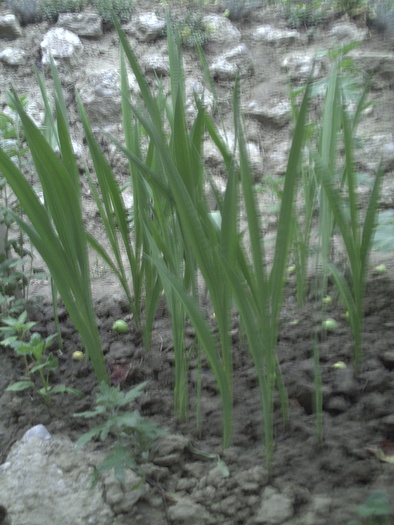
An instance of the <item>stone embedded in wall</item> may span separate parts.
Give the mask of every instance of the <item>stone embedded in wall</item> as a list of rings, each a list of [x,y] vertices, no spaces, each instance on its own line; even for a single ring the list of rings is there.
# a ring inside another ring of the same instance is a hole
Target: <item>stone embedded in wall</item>
[[[102,19],[97,13],[82,12],[84,13],[61,13],[58,19],[57,26],[68,30],[79,36],[85,37],[98,38],[103,34],[102,23]]]
[[[290,103],[286,100],[285,100],[274,103],[260,105],[257,101],[252,101],[244,110],[244,115],[254,119],[265,125],[272,126],[278,128],[283,127],[290,123],[291,117],[291,108]]]
[[[356,24],[349,22],[340,22],[334,25],[333,25],[328,34],[336,40],[343,43],[358,42],[365,40],[365,39],[368,34],[368,29],[359,28]]]
[[[207,113],[212,113],[214,106],[214,98],[212,93],[199,81],[193,78],[185,78],[186,104],[186,115],[191,119],[195,118],[197,114],[197,107],[196,100],[201,103],[203,107]]]
[[[209,43],[223,45],[235,45],[241,41],[241,33],[226,17],[214,14],[203,16],[203,23],[206,29]]]
[[[18,21],[15,15],[11,14],[8,14],[0,16],[0,39],[7,39],[11,40],[16,39],[22,36],[22,30]]]
[[[152,73],[158,76],[170,76],[170,67],[169,58],[163,54],[155,53],[147,54],[142,57],[139,63],[146,73]]]
[[[286,30],[275,28],[269,25],[260,26],[254,30],[251,36],[252,40],[263,42],[268,44],[277,45],[288,45],[293,44],[301,40],[301,36],[299,32],[295,30]]]
[[[371,78],[371,88],[377,90],[391,88],[394,84],[394,53],[389,53],[382,51],[368,51],[355,49],[349,54],[357,66],[361,67],[364,72]]]
[[[101,129],[116,126],[121,122],[121,88],[120,75],[118,70],[112,69],[91,74],[83,85],[77,87],[82,101],[93,129]]]
[[[263,163],[262,152],[258,144],[253,141],[247,141],[247,150],[249,157],[250,166],[252,170],[255,180],[259,180],[263,175]],[[204,152],[204,159],[209,167],[218,170],[223,167],[223,157],[212,140],[209,139],[205,141],[203,150]],[[226,143],[229,152],[233,152],[235,147],[235,134],[231,131],[221,131],[221,139]],[[236,158],[238,155],[238,151],[236,151]]]
[[[42,65],[50,65],[50,57],[52,56],[56,64],[63,61],[76,66],[80,63],[80,57],[83,51],[83,44],[77,35],[63,28],[55,28],[51,28],[44,36],[40,45],[42,52]]]
[[[282,69],[286,71],[291,79],[292,80],[307,80],[311,74],[313,67],[313,79],[321,78],[329,71],[326,62],[322,57],[318,57],[314,54],[310,54],[303,52],[296,52],[288,55],[283,60],[281,65]]]
[[[219,56],[213,61],[209,68],[211,74],[214,79],[223,80],[234,80],[237,76],[244,77],[248,77],[254,75],[254,65],[249,50],[245,44],[239,44],[238,46]]]
[[[25,52],[19,49],[13,48],[5,48],[0,54],[0,60],[6,64],[12,66],[20,66],[25,64],[27,56]]]
[[[128,25],[123,28],[126,33],[135,37],[139,41],[145,43],[149,43],[154,41],[163,36],[166,25],[165,19],[159,19],[154,12],[147,12],[139,15],[135,20],[133,19]]]

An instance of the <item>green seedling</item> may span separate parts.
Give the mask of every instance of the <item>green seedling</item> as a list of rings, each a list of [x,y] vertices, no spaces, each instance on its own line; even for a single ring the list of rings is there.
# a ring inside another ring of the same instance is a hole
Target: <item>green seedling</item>
[[[96,406],[93,410],[74,414],[74,417],[89,419],[95,419],[100,418],[101,422],[83,435],[77,440],[77,445],[82,445],[95,438],[106,441],[109,435],[115,439],[115,443],[110,446],[110,452],[97,468],[97,477],[113,469],[116,476],[120,481],[124,480],[125,469],[128,468],[142,472],[140,465],[149,459],[156,440],[165,434],[156,424],[140,415],[137,409],[130,411],[129,407],[136,399],[142,395],[147,382],[143,382],[127,392],[122,392],[119,386],[111,387],[103,382],[96,396]]]
[[[4,336],[4,340],[0,343],[4,346],[9,345],[11,341],[19,340],[20,341],[25,341],[29,333],[31,328],[35,326],[36,322],[27,322],[27,311],[25,310],[17,318],[9,317],[4,318],[0,321],[6,326],[0,326],[0,332],[2,332]]]
[[[388,495],[385,492],[377,491],[372,493],[371,493],[367,499],[357,510],[358,519],[350,521],[347,525],[388,525],[392,523],[393,509],[390,503]]]
[[[58,369],[58,360],[52,352],[46,354],[46,352],[51,346],[57,335],[52,335],[43,340],[39,333],[33,333],[29,341],[23,341],[10,337],[7,341],[7,346],[11,346],[15,351],[17,355],[24,358],[26,370],[26,378],[9,386],[6,390],[13,392],[20,392],[31,389],[40,395],[47,406],[51,404],[53,395],[67,393],[74,395],[81,395],[81,393],[75,389],[67,387],[63,384],[52,386],[50,384],[50,373]]]
[[[385,264],[380,264],[374,267],[374,273],[379,274],[383,274],[387,273],[387,268]]]

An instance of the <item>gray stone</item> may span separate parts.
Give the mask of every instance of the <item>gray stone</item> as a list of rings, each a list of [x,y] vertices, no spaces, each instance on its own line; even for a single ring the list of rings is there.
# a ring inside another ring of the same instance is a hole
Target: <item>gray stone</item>
[[[249,50],[245,44],[240,44],[235,48],[217,57],[209,68],[211,74],[215,79],[226,80],[234,80],[237,76],[246,77],[253,75],[254,71],[254,65]]]
[[[334,25],[333,25],[328,34],[335,39],[336,43],[339,41],[345,43],[364,41],[368,33],[367,29],[358,28],[354,23],[346,22],[340,22]]]
[[[169,76],[170,72],[170,67],[169,58],[162,54],[157,53],[148,54],[143,56],[140,62],[141,67],[145,70],[146,73],[152,73],[159,76]]]
[[[253,523],[257,525],[278,525],[284,523],[293,516],[293,501],[288,497],[278,492],[275,488],[268,486],[263,492],[261,504]]]
[[[50,439],[46,439],[48,432],[41,424],[26,433],[24,439],[14,444],[5,461],[0,467],[0,485],[1,503],[7,510],[10,518],[15,525],[41,525],[45,524],[58,525],[107,525],[113,522],[114,516],[110,508],[102,499],[102,487],[91,488],[91,483],[93,470],[91,465],[96,465],[104,459],[102,455],[79,449],[67,438],[54,436]]]
[[[85,83],[80,87],[79,92],[82,101],[84,105],[93,129],[104,128],[116,125],[120,122],[121,116],[121,98],[120,75],[117,69],[110,69],[97,72],[90,75]]]
[[[16,39],[22,36],[22,30],[18,21],[14,14],[8,14],[0,16],[0,38],[5,39],[9,39],[11,40]]]
[[[114,513],[117,514],[130,512],[139,500],[146,492],[146,486],[142,481],[141,477],[131,470],[126,470],[124,474],[124,480],[121,482],[115,478],[113,474],[107,476],[104,482],[105,489],[104,494],[104,499],[111,508]]]
[[[180,524],[191,525],[206,525],[210,519],[209,513],[205,509],[203,506],[190,500],[186,499],[181,499],[174,505],[168,508],[168,512],[169,520],[176,525]]]
[[[154,41],[163,36],[166,25],[165,20],[157,17],[157,15],[153,12],[147,12],[141,14],[124,28],[125,32],[133,36],[142,43],[149,43]]]
[[[254,30],[251,36],[252,40],[258,41],[277,46],[284,45],[289,45],[294,44],[301,40],[301,36],[299,32],[295,30],[284,30],[272,27],[271,25],[264,25],[260,26]]]
[[[313,79],[321,78],[326,74],[327,70],[326,64],[322,58],[317,58],[314,54],[310,54],[303,52],[296,52],[290,54],[285,57],[282,63],[282,69],[286,71],[292,80],[307,80],[311,74]],[[313,69],[313,75],[312,72],[312,67]]]
[[[64,61],[71,65],[78,65],[80,61],[79,59],[83,51],[83,46],[81,41],[77,35],[63,28],[59,28],[53,27],[44,36],[40,45],[42,52],[42,62],[44,66],[50,64],[50,57],[52,56],[55,62]]]
[[[291,117],[291,107],[289,101],[280,101],[276,103],[268,105],[261,105],[255,101],[251,101],[244,111],[245,116],[248,116],[255,119],[263,124],[279,128],[283,127],[290,123]]]
[[[228,46],[238,44],[241,40],[241,33],[226,17],[215,14],[211,14],[203,17],[203,23],[206,29],[206,32],[209,36],[209,43]]]
[[[64,28],[80,36],[87,37],[92,37],[96,38],[101,36],[103,34],[102,23],[102,18],[96,13],[83,12],[85,13],[61,13],[58,19],[57,26]]]
[[[52,439],[52,436],[43,424],[39,424],[35,426],[26,431],[22,438],[22,442],[25,442],[30,440],[33,438],[37,438],[41,440],[47,441]]]
[[[5,48],[0,54],[0,61],[4,62],[6,65],[16,66],[25,65],[27,56],[25,52],[21,50],[13,48]]]

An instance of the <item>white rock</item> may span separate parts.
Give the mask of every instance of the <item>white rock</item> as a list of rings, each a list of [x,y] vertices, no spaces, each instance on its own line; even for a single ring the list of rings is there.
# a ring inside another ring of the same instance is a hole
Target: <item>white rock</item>
[[[83,51],[83,44],[77,35],[63,28],[53,27],[44,36],[40,45],[42,50],[42,61],[43,65],[48,65],[50,62],[50,56],[52,56],[56,64],[59,59],[70,63],[79,62],[79,60],[74,60],[79,58]]]
[[[301,36],[299,32],[295,30],[284,30],[272,27],[271,25],[263,25],[254,30],[251,36],[253,40],[267,43],[275,45],[286,45],[293,44],[301,39]]]
[[[38,438],[42,440],[51,440],[52,436],[43,424],[39,424],[35,426],[26,431],[22,438],[23,443],[24,442],[28,441],[33,438]]]
[[[19,66],[25,64],[26,60],[26,53],[21,50],[13,48],[5,48],[0,54],[0,60],[8,65],[15,66]]]
[[[169,59],[167,56],[157,53],[154,53],[143,56],[140,62],[141,67],[145,70],[146,73],[153,73],[159,76],[169,76],[170,72],[170,66]]]
[[[367,29],[362,29],[358,27],[354,24],[349,22],[339,22],[333,26],[329,32],[329,36],[334,37],[336,41],[346,42],[361,41],[365,40],[368,33]]]
[[[279,525],[284,523],[293,516],[293,503],[290,498],[278,492],[275,488],[268,486],[263,492],[261,505],[253,522],[257,525]]]
[[[141,42],[148,43],[156,40],[163,35],[166,25],[165,20],[157,17],[157,16],[153,11],[141,14],[127,26],[124,29],[126,33],[136,37]]]
[[[103,34],[102,23],[102,18],[96,13],[83,12],[85,13],[61,13],[58,19],[57,26],[64,28],[80,36],[89,37],[98,37]]]
[[[18,21],[14,14],[8,14],[0,16],[0,38],[9,39],[16,39],[22,36],[22,30]]]
[[[206,29],[206,32],[209,38],[209,43],[224,45],[234,45],[240,42],[241,38],[241,33],[226,17],[214,14],[203,16],[203,23]]]
[[[91,465],[96,465],[103,460],[103,456],[86,450],[79,449],[67,438],[53,436],[52,439],[28,439],[15,443],[11,449],[4,464],[0,466],[0,485],[1,503],[7,510],[13,524],[44,525],[75,525],[79,524],[106,525],[114,522],[114,515],[110,507],[103,499],[103,488],[98,484],[95,488],[91,487],[93,469]]]

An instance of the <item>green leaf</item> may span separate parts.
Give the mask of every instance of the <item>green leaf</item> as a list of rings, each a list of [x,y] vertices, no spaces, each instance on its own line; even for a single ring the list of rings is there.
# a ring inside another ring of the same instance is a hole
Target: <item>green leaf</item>
[[[14,383],[6,388],[6,391],[20,392],[26,390],[26,389],[35,388],[34,382],[30,381],[20,381]]]

